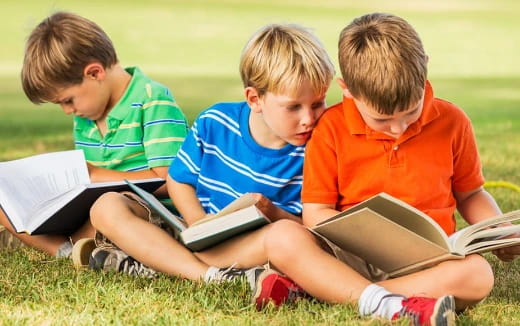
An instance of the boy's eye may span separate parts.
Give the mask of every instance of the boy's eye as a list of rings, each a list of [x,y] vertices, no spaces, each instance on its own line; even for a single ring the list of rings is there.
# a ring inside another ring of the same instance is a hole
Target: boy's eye
[[[296,104],[288,106],[288,109],[292,111],[297,110],[301,108],[301,105],[299,104]]]
[[[418,110],[417,108],[416,110],[414,110],[410,112],[406,115],[411,116],[412,116],[416,114],[417,114]]]
[[[67,99],[62,102],[62,103],[66,105],[69,105],[73,103],[73,100],[71,99]]]
[[[325,102],[324,101],[320,101],[320,102],[313,103],[312,108],[315,109],[319,109],[325,106]]]

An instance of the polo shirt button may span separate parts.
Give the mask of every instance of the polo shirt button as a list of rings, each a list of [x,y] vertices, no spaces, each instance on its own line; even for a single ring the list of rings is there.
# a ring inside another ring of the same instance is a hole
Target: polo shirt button
[[[393,149],[394,151],[398,150],[399,146],[397,145],[396,146],[395,145]]]

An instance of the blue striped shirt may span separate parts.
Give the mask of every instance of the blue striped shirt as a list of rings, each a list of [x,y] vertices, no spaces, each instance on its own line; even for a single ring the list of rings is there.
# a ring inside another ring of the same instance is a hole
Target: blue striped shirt
[[[254,192],[261,193],[279,207],[293,214],[301,215],[302,207],[300,197],[304,151],[304,146],[295,146],[288,144],[280,149],[271,149],[263,147],[256,143],[249,132],[249,117],[251,110],[245,101],[237,103],[219,103],[203,111],[196,119],[186,139],[169,169],[169,175],[178,182],[188,184],[194,187],[198,198],[207,213],[215,213],[235,199],[247,192]]]

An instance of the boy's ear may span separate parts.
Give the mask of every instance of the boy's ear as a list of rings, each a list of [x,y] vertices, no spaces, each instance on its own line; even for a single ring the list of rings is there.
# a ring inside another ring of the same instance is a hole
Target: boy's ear
[[[105,79],[106,75],[106,71],[103,66],[99,63],[98,62],[94,62],[87,65],[84,69],[84,78],[87,78],[100,81]]]
[[[342,91],[343,95],[348,98],[353,98],[345,82],[342,78],[337,78],[337,82]]]
[[[245,88],[244,93],[246,101],[253,112],[257,113],[261,113],[262,111],[262,107],[260,103],[261,102],[261,98],[257,89],[253,87],[250,86]]]

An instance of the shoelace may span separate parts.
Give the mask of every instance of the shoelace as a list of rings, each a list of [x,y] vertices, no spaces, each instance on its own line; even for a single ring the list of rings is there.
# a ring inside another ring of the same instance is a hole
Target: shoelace
[[[403,299],[403,307],[399,313],[399,316],[402,317],[406,316],[410,319],[413,325],[417,325],[421,324],[421,311],[425,311],[425,310],[431,303],[427,300],[421,300],[418,298],[411,297],[413,298]]]
[[[404,299],[403,302],[403,307],[404,307],[406,311],[408,311],[416,313],[423,310],[428,306],[431,305],[430,301],[428,300],[421,300],[417,298],[411,297],[413,298]]]
[[[216,274],[214,279],[220,281],[225,280],[230,281],[238,277],[241,277],[245,275],[244,271],[241,269],[234,268],[235,264],[232,265],[232,266],[224,270],[219,270]]]
[[[142,276],[148,278],[153,278],[158,274],[152,269],[147,267],[143,264],[129,256],[121,262],[121,266],[120,271],[124,272],[130,275],[138,276]]]

